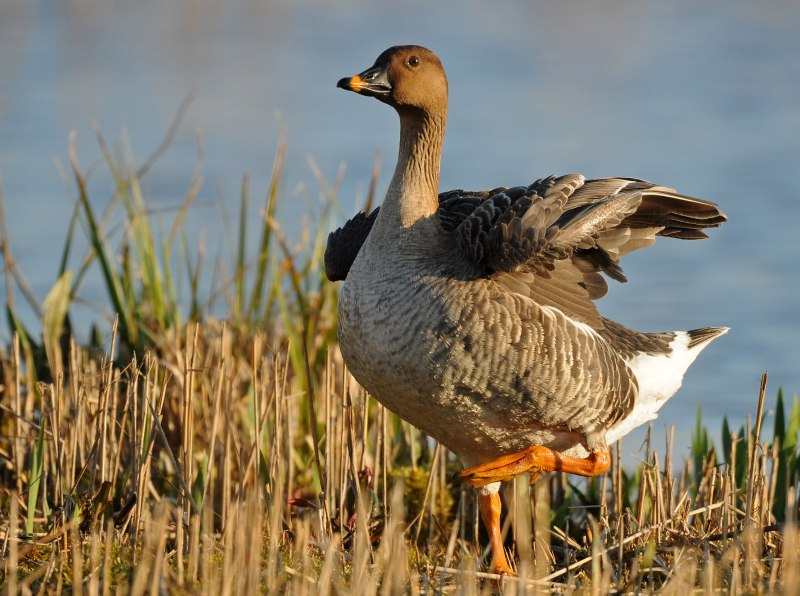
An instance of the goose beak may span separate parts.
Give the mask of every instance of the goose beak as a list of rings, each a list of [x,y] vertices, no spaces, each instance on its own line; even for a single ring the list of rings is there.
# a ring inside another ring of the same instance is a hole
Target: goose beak
[[[343,78],[337,82],[337,87],[353,91],[360,94],[380,98],[386,97],[392,92],[392,87],[388,80],[387,69],[385,66],[374,66],[359,74],[351,77]]]

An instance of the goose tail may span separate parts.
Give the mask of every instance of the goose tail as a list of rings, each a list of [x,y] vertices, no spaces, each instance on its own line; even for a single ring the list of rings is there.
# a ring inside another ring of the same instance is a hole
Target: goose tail
[[[701,328],[690,330],[686,332],[689,337],[689,341],[687,347],[691,350],[697,348],[698,352],[713,340],[727,333],[731,329],[727,327],[704,327]]]
[[[637,381],[639,391],[634,408],[629,415],[609,430],[606,438],[608,443],[612,443],[637,427],[655,418],[662,405],[672,397],[681,386],[685,372],[703,349],[712,341],[728,332],[728,327],[706,327],[687,331],[675,332],[668,350],[662,354],[639,353],[626,362]]]

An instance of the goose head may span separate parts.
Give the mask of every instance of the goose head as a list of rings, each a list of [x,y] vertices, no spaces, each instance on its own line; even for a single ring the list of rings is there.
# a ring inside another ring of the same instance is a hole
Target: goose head
[[[446,114],[448,93],[447,79],[439,58],[431,51],[423,47],[414,45],[392,47],[382,52],[373,65],[359,74],[339,80],[337,87],[375,98],[390,105],[402,114],[407,111],[419,111],[430,114]]]

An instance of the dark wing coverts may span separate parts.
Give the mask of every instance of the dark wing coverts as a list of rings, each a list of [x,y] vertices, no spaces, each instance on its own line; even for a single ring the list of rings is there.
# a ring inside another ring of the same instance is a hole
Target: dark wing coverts
[[[324,257],[324,262],[326,275],[330,281],[340,281],[345,279],[350,268],[373,225],[379,210],[375,209],[368,217],[363,211],[358,213],[341,227],[329,234]]]

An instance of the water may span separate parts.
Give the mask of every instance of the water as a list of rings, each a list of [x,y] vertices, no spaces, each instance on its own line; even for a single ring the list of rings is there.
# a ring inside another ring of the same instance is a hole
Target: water
[[[339,196],[347,215],[363,203],[376,151],[384,164],[380,186],[386,188],[396,152],[397,119],[383,104],[335,89],[335,81],[369,66],[381,50],[397,43],[420,43],[437,51],[449,72],[451,109],[443,160],[442,188],[480,188],[527,183],[546,174],[579,171],[589,176],[626,175],[652,180],[719,203],[731,220],[704,242],[659,241],[656,246],[625,258],[628,285],[615,284],[599,306],[606,315],[643,330],[683,329],[707,325],[728,325],[733,331],[710,347],[692,368],[679,395],[665,407],[657,425],[676,424],[679,447],[685,451],[698,402],[714,435],[725,413],[736,427],[754,410],[760,373],[770,370],[770,402],[779,385],[791,394],[800,390],[800,280],[795,226],[800,214],[800,59],[800,5],[792,0],[767,2],[653,2],[627,1],[567,3],[468,2],[450,3],[285,2],[71,1],[52,3],[5,0],[0,5],[0,162],[13,254],[41,301],[55,279],[72,204],[54,162],[66,163],[68,133],[76,129],[78,153],[86,169],[100,161],[92,121],[119,147],[126,134],[139,161],[156,148],[184,98],[195,95],[171,149],[145,180],[145,193],[155,207],[177,207],[187,191],[197,151],[196,132],[202,130],[204,186],[188,221],[197,238],[206,237],[211,257],[226,248],[219,203],[235,213],[242,173],[250,172],[254,199],[264,194],[281,130],[289,141],[281,222],[296,237],[300,219],[318,215],[320,186],[306,160],[312,158],[331,181],[342,163],[348,164]],[[107,309],[94,276],[81,290],[87,305],[72,312],[78,322],[98,319],[97,308]],[[101,209],[112,193],[102,167],[95,167],[89,184]],[[38,326],[16,291],[17,303],[29,325]],[[10,336],[5,320],[0,323],[0,342]],[[633,450],[642,433],[625,443]]]

